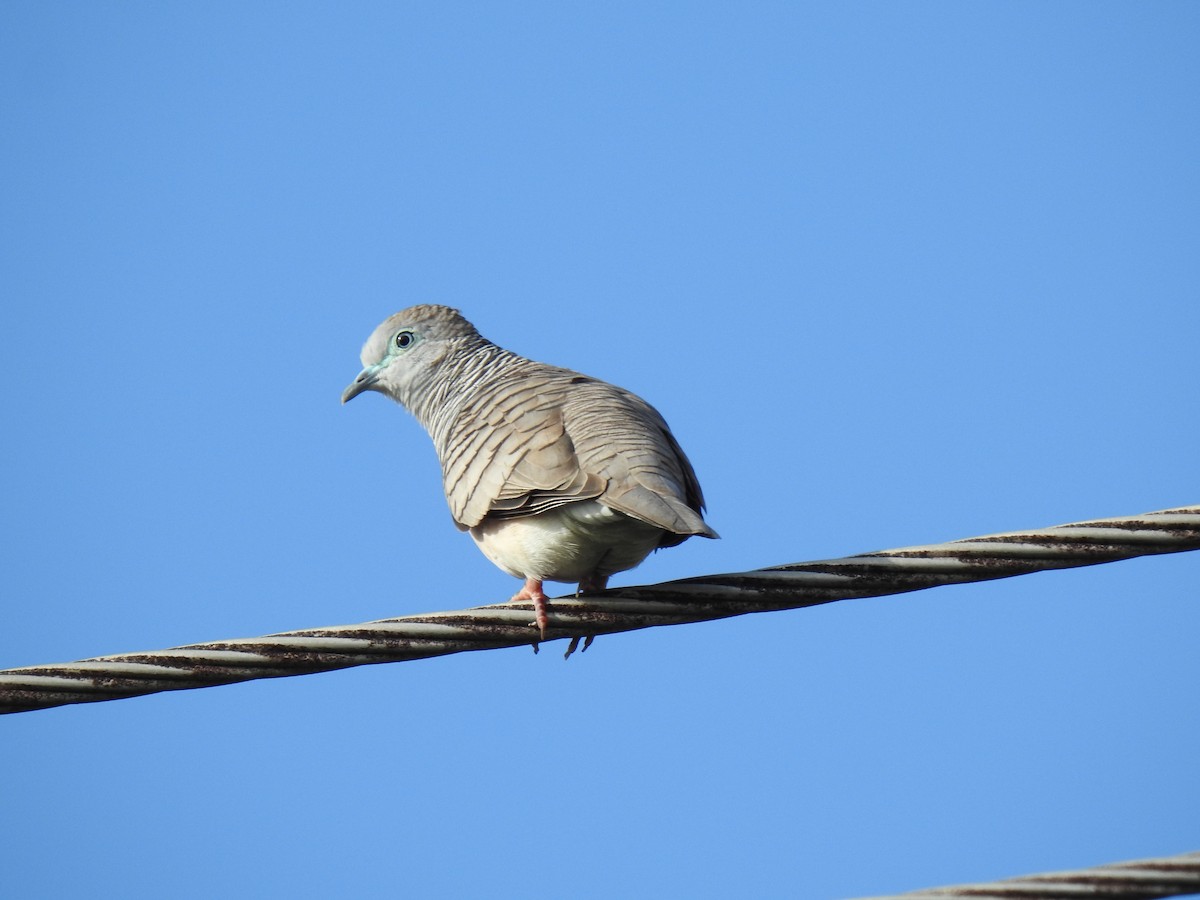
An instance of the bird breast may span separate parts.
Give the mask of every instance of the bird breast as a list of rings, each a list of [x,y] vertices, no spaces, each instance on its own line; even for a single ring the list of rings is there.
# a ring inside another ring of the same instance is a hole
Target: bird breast
[[[664,531],[613,510],[594,500],[569,503],[535,515],[507,518],[487,518],[469,532],[482,552],[502,570],[516,577],[575,583],[596,577],[605,577],[635,567],[659,545]]]

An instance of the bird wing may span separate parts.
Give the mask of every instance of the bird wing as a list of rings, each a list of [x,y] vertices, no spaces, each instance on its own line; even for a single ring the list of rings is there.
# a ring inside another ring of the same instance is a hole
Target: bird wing
[[[635,395],[601,381],[571,371],[531,362],[472,396],[459,410],[443,451],[439,448],[446,494],[455,520],[463,529],[478,525],[484,518],[533,515],[567,503],[591,499],[681,537],[676,541],[664,538],[665,547],[694,534],[716,537],[700,515],[704,502],[694,471],[659,413]]]
[[[663,418],[655,408],[636,395],[601,381],[588,379],[569,394],[564,406],[565,427],[575,446],[578,463],[583,470],[603,478],[607,486],[599,502],[630,516],[681,537],[676,541],[664,539],[664,547],[680,542],[690,535],[718,536],[702,519],[703,495],[693,468]]]
[[[601,476],[582,470],[563,421],[562,406],[568,385],[561,380],[535,371],[499,381],[471,397],[459,411],[443,452],[439,448],[446,496],[456,523],[463,529],[477,526],[486,516],[511,517],[537,514],[562,504],[600,497],[606,486]]]

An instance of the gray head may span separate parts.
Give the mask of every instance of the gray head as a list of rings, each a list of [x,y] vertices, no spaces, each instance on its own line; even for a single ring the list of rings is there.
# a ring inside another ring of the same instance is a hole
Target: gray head
[[[487,343],[472,325],[455,309],[438,305],[416,305],[392,315],[377,327],[363,346],[361,357],[364,368],[342,394],[343,403],[368,390],[381,392],[411,408],[409,398],[424,385],[439,362],[457,348],[472,347]]]

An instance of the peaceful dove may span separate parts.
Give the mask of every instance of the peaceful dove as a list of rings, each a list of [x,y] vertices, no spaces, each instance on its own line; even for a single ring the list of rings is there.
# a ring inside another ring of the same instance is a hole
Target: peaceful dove
[[[676,546],[691,536],[719,537],[703,519],[704,499],[693,468],[660,414],[640,397],[593,377],[527,359],[487,341],[457,310],[437,305],[417,305],[394,314],[375,329],[361,350],[363,369],[342,394],[343,403],[368,390],[385,394],[412,412],[432,438],[442,469],[444,491],[454,520],[496,566],[525,582],[512,601],[533,601],[539,635],[545,639],[548,620],[544,580],[578,583],[580,592],[604,589],[611,574],[637,567],[655,548]]]

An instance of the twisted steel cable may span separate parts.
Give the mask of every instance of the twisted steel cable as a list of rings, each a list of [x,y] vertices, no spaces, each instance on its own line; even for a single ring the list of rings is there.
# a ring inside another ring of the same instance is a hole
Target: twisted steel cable
[[[1112,900],[1138,900],[1200,893],[1200,851],[1176,856],[1153,858],[1103,865],[1092,868],[1025,876],[988,883],[966,884],[921,890],[888,897],[863,898],[869,900],[943,900],[947,898],[984,898],[988,900],[1069,900],[1082,897],[1103,897]]]
[[[572,638],[566,655],[596,635],[718,619],[748,613],[800,608],[846,599],[894,594],[934,587],[1107,562],[1140,556],[1200,549],[1200,505],[1149,513],[863,554],[840,559],[785,565],[742,573],[713,575],[554,600],[550,606],[549,638]],[[0,671],[0,714],[267,678],[314,673],[368,664],[427,658],[460,652],[535,644],[531,603],[505,603],[468,609],[386,619],[362,624],[297,630],[255,638],[200,643],[164,650],[104,656],[63,664],[31,666]]]

